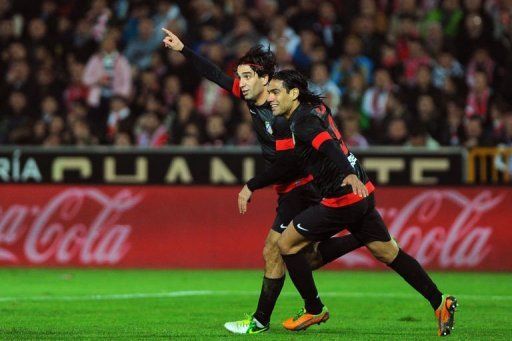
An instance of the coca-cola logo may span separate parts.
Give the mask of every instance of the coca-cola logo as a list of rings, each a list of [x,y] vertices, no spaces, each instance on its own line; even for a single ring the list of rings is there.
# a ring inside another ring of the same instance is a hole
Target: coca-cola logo
[[[128,239],[132,230],[132,225],[118,223],[123,213],[135,207],[142,199],[142,195],[136,195],[130,190],[124,189],[111,196],[105,194],[99,190],[88,188],[72,188],[64,191],[51,198],[45,206],[13,205],[6,207],[0,207],[0,262],[16,263],[20,261],[19,256],[11,249],[18,243],[23,243],[23,254],[29,262],[36,264],[52,261],[59,264],[66,264],[74,260],[86,265],[115,264],[119,262],[128,251],[130,247]]]
[[[489,253],[491,249],[489,241],[494,228],[485,224],[483,217],[485,213],[493,209],[504,200],[506,194],[493,195],[491,190],[484,190],[472,198],[468,197],[457,191],[451,190],[428,190],[420,193],[400,208],[394,207],[382,208],[378,209],[387,223],[390,234],[399,241],[400,247],[414,257],[424,266],[436,263],[440,268],[459,267],[473,267],[479,265]],[[369,253],[362,250],[357,250],[338,259],[338,261],[348,266],[373,266],[378,262]]]

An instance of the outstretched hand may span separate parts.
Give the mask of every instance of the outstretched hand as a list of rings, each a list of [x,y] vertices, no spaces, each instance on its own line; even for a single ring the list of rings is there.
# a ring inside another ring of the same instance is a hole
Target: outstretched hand
[[[161,29],[166,33],[166,37],[163,40],[165,47],[169,48],[175,51],[182,51],[184,47],[184,45],[182,42],[175,34],[168,30],[164,28]]]
[[[238,205],[240,214],[245,214],[247,211],[247,205],[250,200],[252,195],[252,191],[249,189],[247,185],[245,185],[240,192],[238,196]]]

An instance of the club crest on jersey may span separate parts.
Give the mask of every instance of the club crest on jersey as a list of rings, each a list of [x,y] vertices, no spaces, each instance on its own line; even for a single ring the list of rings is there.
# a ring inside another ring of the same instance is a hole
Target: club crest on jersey
[[[269,121],[265,121],[266,132],[267,131],[271,136],[273,133],[273,132],[271,124]]]

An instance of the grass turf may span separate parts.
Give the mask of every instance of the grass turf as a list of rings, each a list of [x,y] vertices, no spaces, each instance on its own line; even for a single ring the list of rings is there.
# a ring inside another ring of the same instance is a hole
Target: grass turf
[[[0,269],[0,339],[170,339],[218,339],[244,337],[230,334],[223,328],[223,322],[240,319],[246,313],[252,313],[256,305],[261,283],[261,271],[170,271],[152,270]],[[436,325],[430,305],[393,272],[348,272],[320,271],[315,274],[321,296],[331,313],[331,319],[326,323],[298,333],[287,332],[280,325],[281,321],[294,314],[301,306],[301,301],[288,278],[275,310],[270,331],[258,337],[279,340],[310,339],[314,337],[322,340],[421,339],[436,338]],[[454,332],[449,338],[455,340],[512,340],[512,274],[468,273],[433,273],[432,277],[445,292],[457,295],[460,304]]]

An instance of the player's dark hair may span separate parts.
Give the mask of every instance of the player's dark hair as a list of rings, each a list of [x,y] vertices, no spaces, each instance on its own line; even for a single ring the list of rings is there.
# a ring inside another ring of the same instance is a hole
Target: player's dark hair
[[[277,63],[275,54],[269,48],[265,49],[262,45],[256,45],[250,49],[247,53],[238,60],[237,66],[242,65],[249,65],[258,75],[260,77],[267,75],[271,78],[275,72]]]
[[[279,80],[283,81],[283,87],[289,92],[291,89],[296,88],[299,90],[299,94],[298,99],[300,103],[309,104],[315,106],[322,104],[324,98],[318,94],[311,91],[308,87],[308,82],[306,78],[299,72],[295,70],[282,70],[275,73],[272,79]]]

